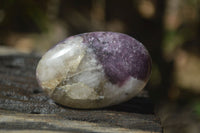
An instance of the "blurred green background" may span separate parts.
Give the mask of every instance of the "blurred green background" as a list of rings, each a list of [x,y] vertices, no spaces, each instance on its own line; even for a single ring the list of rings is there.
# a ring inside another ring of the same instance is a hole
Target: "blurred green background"
[[[71,35],[94,31],[110,31],[121,32],[132,36],[143,43],[147,48],[152,56],[153,66],[151,78],[146,88],[149,92],[151,97],[157,106],[156,113],[160,116],[162,125],[166,128],[166,132],[174,131],[193,132],[198,132],[200,125],[200,64],[200,0],[114,0],[0,0],[0,55],[7,54],[11,51],[15,50],[21,53],[32,53],[41,55],[56,43]],[[177,122],[174,120],[180,120]]]

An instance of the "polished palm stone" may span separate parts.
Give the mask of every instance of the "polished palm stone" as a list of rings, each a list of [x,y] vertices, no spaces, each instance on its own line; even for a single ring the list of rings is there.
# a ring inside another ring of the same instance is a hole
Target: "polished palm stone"
[[[121,33],[109,32],[90,32],[69,37],[56,45],[45,54],[44,55],[39,62],[36,71],[37,79],[40,85],[49,95],[54,101],[62,105],[74,108],[81,108],[85,109],[92,108],[99,108],[117,104],[129,100],[141,91],[146,84],[149,78],[151,70],[151,59],[149,54],[145,47],[140,42],[129,36]]]

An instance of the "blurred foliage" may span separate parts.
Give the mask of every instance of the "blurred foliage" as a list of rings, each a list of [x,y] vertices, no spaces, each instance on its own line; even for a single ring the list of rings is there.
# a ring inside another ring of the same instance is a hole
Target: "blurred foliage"
[[[200,101],[197,101],[194,105],[194,109],[196,113],[199,117],[200,119]]]
[[[47,19],[44,8],[45,4],[45,1],[33,0],[4,0],[6,1],[1,0],[0,2],[1,4],[1,10],[3,10],[4,14],[4,18],[1,22],[0,25],[2,29],[7,30],[15,30],[19,32],[23,32],[40,31],[44,31],[48,28],[46,26],[47,20]]]

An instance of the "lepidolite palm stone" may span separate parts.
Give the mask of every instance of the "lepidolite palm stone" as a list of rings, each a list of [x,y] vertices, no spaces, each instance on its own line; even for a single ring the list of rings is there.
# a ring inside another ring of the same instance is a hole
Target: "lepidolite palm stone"
[[[37,68],[36,73],[38,81],[43,90],[47,92],[54,101],[58,103],[69,107],[86,109],[91,108],[99,108],[117,104],[129,100],[144,88],[149,78],[151,70],[151,59],[148,52],[140,42],[129,36],[121,33],[109,32],[92,32],[78,35],[72,36],[59,43],[45,54],[39,62]]]

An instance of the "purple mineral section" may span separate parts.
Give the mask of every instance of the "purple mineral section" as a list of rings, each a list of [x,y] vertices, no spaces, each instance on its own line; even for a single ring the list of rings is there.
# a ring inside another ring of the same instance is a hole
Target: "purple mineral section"
[[[114,84],[123,85],[124,82],[132,76],[133,77],[137,79],[145,81],[148,80],[149,74],[150,76],[151,66],[151,59],[148,53],[148,52],[142,44],[133,38],[127,35],[121,33],[109,32],[90,32],[92,33],[87,33],[80,35],[84,38],[84,42],[89,48],[93,49],[94,53],[96,54],[97,58],[102,65],[104,69],[106,75],[110,81]]]

